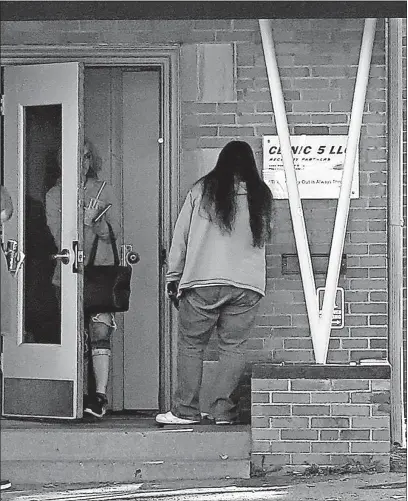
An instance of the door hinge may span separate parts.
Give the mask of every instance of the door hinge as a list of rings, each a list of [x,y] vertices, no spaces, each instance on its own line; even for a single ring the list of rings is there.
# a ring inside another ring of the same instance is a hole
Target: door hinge
[[[4,95],[1,95],[1,99],[0,110],[1,116],[4,116],[5,111],[4,109],[5,103],[5,99]]]
[[[167,250],[164,248],[162,248],[160,252],[159,263],[160,261],[160,266],[165,266],[167,263]]]

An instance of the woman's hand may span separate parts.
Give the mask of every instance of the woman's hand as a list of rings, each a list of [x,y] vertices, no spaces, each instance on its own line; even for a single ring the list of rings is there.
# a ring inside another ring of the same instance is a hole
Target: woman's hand
[[[94,207],[89,207],[89,206],[84,208],[84,224],[87,226],[93,226],[93,221],[97,216],[100,212],[101,209],[98,206]]]
[[[167,284],[167,294],[172,303],[178,311],[179,307],[179,298],[177,297],[179,281],[172,281]]]
[[[109,230],[108,226],[104,217],[99,221],[97,222],[92,224],[92,228],[94,233],[99,236],[99,238],[103,239],[107,239],[109,236]]]

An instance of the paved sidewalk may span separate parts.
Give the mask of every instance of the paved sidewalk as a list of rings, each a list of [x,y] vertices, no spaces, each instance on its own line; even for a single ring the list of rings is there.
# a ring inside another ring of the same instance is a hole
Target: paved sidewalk
[[[129,484],[65,485],[24,486],[14,484],[11,489],[1,493],[1,501],[107,501],[134,500],[140,501],[152,499],[170,501],[299,501],[367,501],[406,500],[406,473],[373,473],[371,474],[357,474],[337,476],[315,476],[309,477],[286,475],[252,479],[228,479],[217,481],[180,481],[155,483],[151,482],[137,482]]]

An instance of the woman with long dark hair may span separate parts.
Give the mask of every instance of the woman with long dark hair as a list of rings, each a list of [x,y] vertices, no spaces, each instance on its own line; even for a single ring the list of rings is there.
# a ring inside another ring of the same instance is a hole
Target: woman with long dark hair
[[[261,299],[265,294],[266,279],[265,246],[271,235],[272,221],[272,194],[259,175],[252,149],[248,143],[241,141],[232,141],[223,148],[214,169],[195,183],[187,196],[176,223],[168,261],[167,290],[172,301],[179,309],[178,362],[178,385],[171,411],[156,416],[156,421],[161,424],[192,424],[200,422],[199,395],[202,381],[203,355],[212,333],[216,329],[219,351],[218,370],[212,390],[210,415],[218,425],[236,422],[236,406],[230,397],[237,386],[245,368],[245,347]]]

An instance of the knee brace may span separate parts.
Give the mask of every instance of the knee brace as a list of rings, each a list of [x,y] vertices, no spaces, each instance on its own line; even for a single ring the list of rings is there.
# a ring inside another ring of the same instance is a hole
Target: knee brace
[[[108,313],[109,314],[98,314],[91,317],[89,325],[90,342],[92,350],[97,349],[110,349],[110,345],[111,335],[116,326],[113,315]]]
[[[94,358],[98,356],[110,356],[111,352],[112,351],[108,348],[92,348],[92,357]]]
[[[109,350],[110,352],[110,338],[98,338],[96,339],[91,339],[91,351],[92,355],[94,354],[95,350]]]

